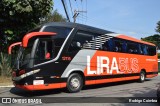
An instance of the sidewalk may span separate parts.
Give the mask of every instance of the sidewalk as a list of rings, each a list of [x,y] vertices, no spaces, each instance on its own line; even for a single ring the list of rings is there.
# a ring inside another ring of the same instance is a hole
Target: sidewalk
[[[0,88],[7,87],[14,87],[13,83],[11,82],[9,83],[0,83]]]
[[[12,80],[10,79],[12,78],[0,77],[0,88],[5,87],[14,87],[13,84]]]

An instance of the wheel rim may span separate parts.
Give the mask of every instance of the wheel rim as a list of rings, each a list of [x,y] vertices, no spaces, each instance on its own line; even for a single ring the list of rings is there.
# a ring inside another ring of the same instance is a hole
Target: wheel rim
[[[78,78],[72,78],[70,83],[71,87],[75,89],[79,88],[80,84],[80,82]]]
[[[142,82],[145,78],[145,76],[142,72],[141,77]]]

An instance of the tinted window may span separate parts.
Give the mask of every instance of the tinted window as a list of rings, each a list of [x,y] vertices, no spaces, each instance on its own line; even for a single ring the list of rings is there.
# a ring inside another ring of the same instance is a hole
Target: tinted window
[[[57,35],[53,37],[66,38],[67,36],[67,34],[68,36],[71,30],[71,28],[62,27],[58,27],[48,26],[44,28],[43,31],[44,32],[53,32],[57,33]]]
[[[91,33],[82,31],[78,31],[74,37],[70,46],[69,49],[70,53],[72,51],[77,51],[81,49],[86,49],[101,50],[105,51],[118,52],[134,54],[149,55],[153,56],[154,55],[156,54],[156,47],[143,44],[135,42],[122,39],[112,37],[112,36],[96,34],[95,33]]]
[[[111,37],[108,39],[107,40],[103,45],[102,43],[102,49],[100,50],[109,51],[118,52],[122,52],[126,53],[127,51],[127,42],[124,40],[116,38]]]
[[[122,46],[123,42],[119,39],[115,39],[117,40],[114,40],[114,51],[117,52],[122,52]]]
[[[145,55],[149,55],[151,56],[156,55],[156,48],[155,46],[151,46],[135,42],[129,41],[123,39],[115,38],[112,37],[107,40],[106,41],[103,45],[102,43],[102,48],[99,50],[107,51],[120,52],[124,53],[137,54]]]
[[[102,48],[101,46],[100,50],[108,51],[111,51],[112,50],[111,45],[112,45],[112,41],[111,40],[107,40],[103,45],[102,43]]]
[[[30,59],[30,55],[32,50],[32,47],[28,47],[26,48],[20,47],[19,53],[17,57],[20,61],[20,66],[22,66],[28,63]]]
[[[133,54],[138,54],[139,53],[138,44],[133,42],[128,42],[127,45],[127,52]]]
[[[68,50],[69,52],[76,51],[82,49],[99,49],[100,47],[100,43],[98,43],[99,41],[98,37],[97,39],[98,34],[88,32],[82,31],[78,31],[74,37],[70,45]]]
[[[154,46],[148,46],[148,55],[149,55],[151,56],[156,55],[156,47]]]
[[[40,40],[38,45],[36,49],[35,56],[35,64],[38,64],[46,61],[55,57],[54,53],[53,42],[52,40]]]

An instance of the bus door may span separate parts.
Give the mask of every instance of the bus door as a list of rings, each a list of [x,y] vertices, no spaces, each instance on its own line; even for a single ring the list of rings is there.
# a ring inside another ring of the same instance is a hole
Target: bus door
[[[44,80],[44,84],[55,83],[55,78],[60,78],[60,77],[62,74],[65,67],[66,67],[64,63],[60,61],[60,58],[55,60],[54,62],[55,57],[56,59],[60,48],[59,46],[54,43],[56,43],[55,40],[51,39],[40,39],[35,50],[34,63],[34,68],[36,69],[40,69],[40,72],[34,75],[36,76],[33,77],[37,78],[41,78],[40,79]]]

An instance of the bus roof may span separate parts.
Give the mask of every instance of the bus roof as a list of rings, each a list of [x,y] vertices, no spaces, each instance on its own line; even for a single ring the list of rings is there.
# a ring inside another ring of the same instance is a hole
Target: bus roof
[[[55,26],[59,27],[57,26],[62,27],[76,28],[89,31],[100,33],[104,34],[105,33],[114,33],[110,31],[109,31],[94,27],[82,24],[69,22],[49,22],[51,23],[47,23],[43,25],[43,27],[50,26]]]
[[[141,43],[149,45],[155,46],[155,44],[143,41],[132,37],[121,34],[118,34],[120,35],[116,37],[119,38],[127,40]]]
[[[48,26],[62,27],[75,28],[86,31],[94,32],[96,33],[108,35],[123,39],[127,40],[141,43],[149,45],[155,46],[154,44],[140,40],[129,36],[123,35],[125,34],[120,34],[116,33],[106,30],[90,26],[77,23],[67,22],[49,22],[51,23],[47,23],[43,25],[38,28],[35,29],[31,32],[33,32],[34,30],[41,29],[39,30],[43,32],[43,29]]]
[[[113,34],[105,34],[111,36],[122,39],[136,42],[149,45],[155,46],[155,44],[148,42],[143,41],[135,38],[133,37],[127,36],[123,34],[111,33]]]

